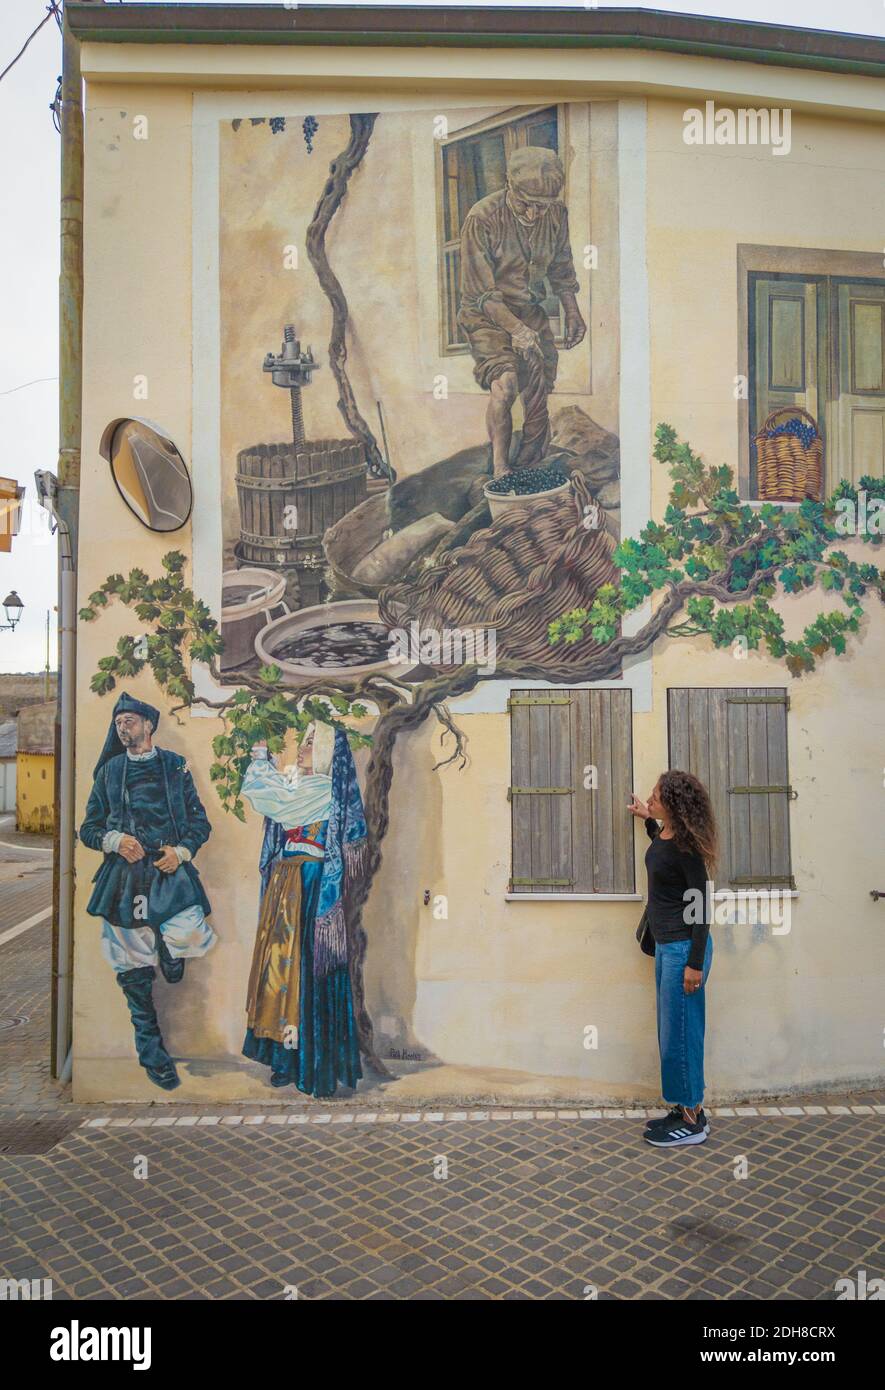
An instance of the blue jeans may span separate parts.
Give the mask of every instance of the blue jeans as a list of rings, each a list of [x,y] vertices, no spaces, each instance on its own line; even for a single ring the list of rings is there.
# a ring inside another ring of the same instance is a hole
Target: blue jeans
[[[702,1103],[704,1091],[705,984],[712,964],[713,944],[709,935],[705,952],[702,987],[693,994],[686,994],[683,987],[684,973],[691,945],[690,939],[656,944],[655,965],[658,1040],[660,1053],[662,1094],[666,1103],[692,1109]]]

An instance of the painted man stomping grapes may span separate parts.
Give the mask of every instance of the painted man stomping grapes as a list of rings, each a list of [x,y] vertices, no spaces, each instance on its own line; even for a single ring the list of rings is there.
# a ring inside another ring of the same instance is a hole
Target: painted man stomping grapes
[[[515,150],[508,160],[506,186],[477,202],[468,213],[461,232],[461,303],[458,320],[467,338],[475,364],[474,375],[479,385],[491,393],[486,417],[495,477],[507,472],[512,434],[512,407],[518,395],[523,399],[524,423],[517,468],[531,468],[543,458],[549,438],[548,396],[555,383],[558,355],[544,304],[545,278],[563,306],[565,318],[564,347],[573,348],[585,338],[586,327],[575,298],[579,288],[570,247],[567,209],[562,199],[565,172],[558,156],[547,148],[529,146]]]

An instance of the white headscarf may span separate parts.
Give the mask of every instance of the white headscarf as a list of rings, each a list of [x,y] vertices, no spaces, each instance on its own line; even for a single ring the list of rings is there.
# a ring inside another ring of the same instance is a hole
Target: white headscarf
[[[305,737],[313,732],[313,774],[330,775],[334,752],[335,740],[335,731],[334,727],[322,721],[314,721],[305,732]]]
[[[306,728],[299,742],[299,748],[306,739],[313,738],[312,753],[312,774],[327,777],[330,773],[334,753],[335,731],[333,727],[321,721],[312,721]],[[302,784],[311,773],[303,774],[296,763],[285,765],[282,771],[290,785],[295,786]]]

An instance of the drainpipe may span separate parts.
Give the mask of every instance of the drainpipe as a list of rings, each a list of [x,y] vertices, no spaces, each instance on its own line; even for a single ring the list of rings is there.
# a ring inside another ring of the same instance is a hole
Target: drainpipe
[[[59,452],[55,511],[59,537],[58,697],[56,719],[55,853],[53,930],[52,1073],[58,1078],[69,1076],[72,1041],[74,852],[74,759],[76,692],[77,551],[82,409],[83,206],[83,115],[79,41],[74,38],[66,15],[63,27],[63,55],[61,133],[59,332]]]

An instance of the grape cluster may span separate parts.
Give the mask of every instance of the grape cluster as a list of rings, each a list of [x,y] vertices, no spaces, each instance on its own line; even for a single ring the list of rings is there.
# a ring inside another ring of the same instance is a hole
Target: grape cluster
[[[819,436],[816,427],[798,417],[793,418],[766,431],[766,438],[772,438],[784,435],[794,436],[799,439],[805,449],[809,448]]]
[[[552,489],[568,481],[566,474],[554,466],[545,468],[523,469],[511,470],[488,484],[487,491],[496,495],[529,495]]]
[[[313,151],[313,138],[318,129],[318,122],[314,116],[308,115],[303,121],[302,126],[307,152],[310,155]]]

